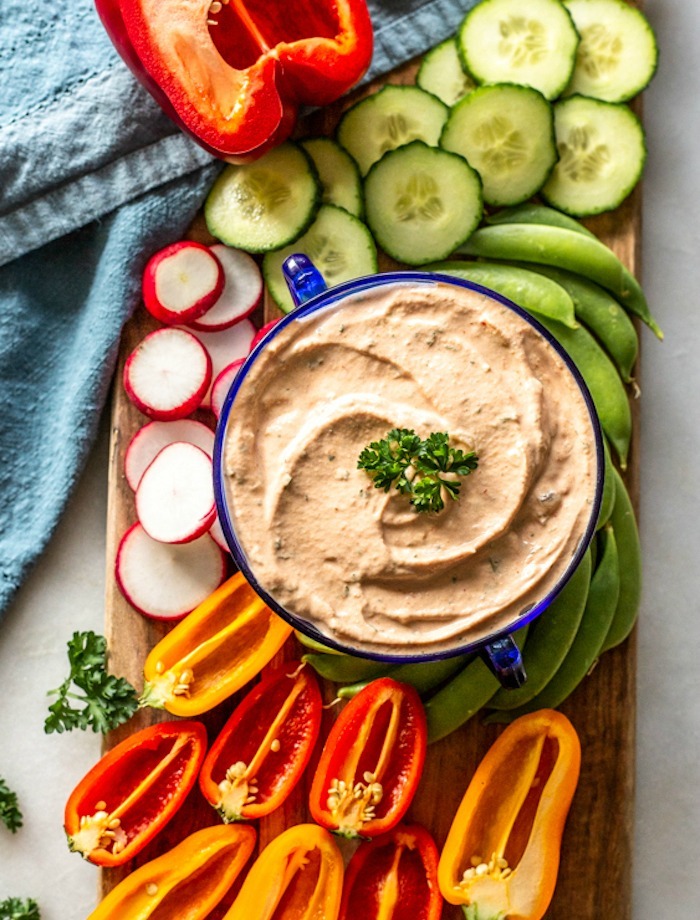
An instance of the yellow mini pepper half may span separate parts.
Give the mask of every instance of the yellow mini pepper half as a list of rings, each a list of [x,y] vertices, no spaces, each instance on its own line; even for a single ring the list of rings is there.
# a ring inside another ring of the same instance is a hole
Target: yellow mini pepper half
[[[312,824],[301,824],[289,828],[270,842],[252,866],[235,901],[222,920],[299,920],[337,920],[340,907],[344,872],[342,855],[332,836],[327,830]]]
[[[439,862],[438,881],[443,896],[449,903],[462,905],[467,920],[541,920],[549,905],[555,889],[563,830],[580,772],[580,743],[573,725],[562,713],[544,709],[522,716],[506,728],[489,750],[475,772],[453,821]]]
[[[189,717],[208,711],[238,690],[259,673],[280,649],[292,631],[291,627],[271,610],[250,586],[239,571],[228,580],[173,628],[150,652],[144,666],[145,682],[140,704],[164,709],[175,715]]]
[[[152,917],[180,917],[189,920],[203,920],[221,900],[232,885],[254,849],[257,832],[251,827],[244,825],[217,825],[193,833],[171,850],[141,866],[122,880],[101,902],[87,920],[147,920]]]

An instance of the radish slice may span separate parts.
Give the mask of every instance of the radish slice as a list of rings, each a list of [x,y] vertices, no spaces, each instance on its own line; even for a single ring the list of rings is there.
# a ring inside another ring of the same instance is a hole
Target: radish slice
[[[143,473],[135,494],[136,510],[140,522],[150,537],[161,542],[177,544],[192,541],[209,530],[216,516],[216,510],[213,486],[212,459],[200,448],[185,442],[176,442],[163,448]]]
[[[210,401],[212,410],[218,420],[224,402],[231,386],[238,373],[239,369],[244,362],[244,359],[239,359],[233,362],[221,371],[212,384]]]
[[[186,417],[198,407],[209,388],[212,377],[212,362],[208,351],[193,334],[181,329],[163,327],[147,335],[136,347],[128,357],[124,368],[124,387],[129,398],[143,413],[153,419],[167,421]]]
[[[251,343],[251,351],[280,320],[281,317],[269,322],[262,326],[256,333]]]
[[[227,574],[227,557],[207,533],[191,543],[176,545],[161,543],[150,538],[140,523],[136,523],[124,534],[118,548],[115,566],[116,583],[128,602],[143,615],[160,620],[176,620],[182,618],[210,595],[223,581]]]
[[[196,331],[192,333],[203,345],[210,355],[212,363],[212,380],[216,379],[221,372],[232,363],[247,356],[256,331],[250,320],[244,319],[233,326],[216,332],[206,332]],[[211,387],[205,395],[202,401],[202,407],[211,408]]]
[[[181,241],[173,244],[159,251],[148,262],[144,271],[142,286],[144,303],[148,311],[157,319],[166,324],[174,324],[194,321],[217,303],[225,287],[225,272],[219,260],[209,247],[192,241]]]
[[[124,468],[127,481],[132,490],[136,491],[141,478],[146,469],[164,447],[175,442],[187,442],[195,445],[205,451],[209,456],[213,456],[214,432],[203,423],[192,419],[180,419],[171,422],[152,421],[140,428],[131,439],[125,453]]]
[[[218,515],[217,516],[212,526],[209,531],[210,536],[224,552],[230,554],[230,549],[226,540]]]
[[[261,272],[256,262],[248,253],[220,244],[214,244],[211,249],[223,267],[225,279],[224,288],[216,303],[202,315],[186,321],[192,329],[204,331],[216,331],[230,327],[251,314],[260,303],[263,292],[263,281]]]

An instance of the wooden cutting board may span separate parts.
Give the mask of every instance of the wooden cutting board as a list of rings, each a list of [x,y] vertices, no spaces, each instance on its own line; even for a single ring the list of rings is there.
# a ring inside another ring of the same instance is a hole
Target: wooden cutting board
[[[558,885],[546,920],[631,919],[631,879],[634,779],[636,649],[634,635],[620,647],[605,654],[563,708],[580,734],[583,754],[581,777],[566,827]],[[136,520],[133,495],[124,477],[124,452],[132,434],[147,421],[128,401],[120,381],[125,357],[155,323],[140,307],[124,330],[113,397],[107,531],[106,635],[111,653],[111,670],[141,688],[143,663],[148,652],[165,633],[167,628],[136,613],[120,594],[114,579],[114,559],[120,535]],[[425,772],[408,818],[428,826],[441,848],[455,812],[474,769],[501,729],[482,725],[478,715],[458,731],[429,748]],[[171,824],[131,864],[101,873],[101,890],[103,895],[134,868],[171,848],[192,830],[216,823],[217,817],[196,788]],[[586,223],[639,277],[641,194],[639,189],[616,211]],[[289,825],[310,820],[306,806],[313,762],[304,780],[280,810],[257,824],[259,850]],[[363,89],[348,100],[311,115],[299,134],[330,134],[346,105],[376,89],[378,84]],[[639,462],[639,414],[633,399],[634,433],[626,482],[637,507]],[[106,739],[109,748],[132,732],[169,715],[146,710]],[[240,695],[202,717],[213,738]],[[413,83],[417,62],[412,62],[394,73],[384,82]],[[190,235],[204,242],[212,242],[201,219],[195,222]],[[289,659],[300,655],[292,638],[279,656]],[[443,920],[459,920],[461,909],[445,905]],[[274,307],[267,304],[257,322],[276,316]],[[324,692],[327,702],[335,697],[333,685],[325,683]],[[230,896],[211,917],[220,919],[231,900]],[[396,265],[385,258],[380,263],[382,271]],[[324,733],[335,717],[326,711]],[[199,418],[213,424],[212,416],[202,412]]]

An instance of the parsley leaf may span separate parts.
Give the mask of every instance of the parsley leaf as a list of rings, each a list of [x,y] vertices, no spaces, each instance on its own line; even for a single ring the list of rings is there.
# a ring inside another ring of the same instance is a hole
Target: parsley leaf
[[[0,819],[13,834],[22,826],[23,821],[23,817],[19,807],[16,793],[12,792],[2,777],[0,777]]]
[[[448,433],[432,433],[424,441],[410,429],[392,429],[383,440],[372,442],[359,455],[358,468],[366,470],[373,480],[375,487],[388,492],[393,485],[401,494],[411,494],[410,502],[417,511],[441,511],[448,497],[454,500],[458,498],[461,485],[460,477],[464,477],[477,468],[479,459],[474,451],[465,452],[450,445]]]
[[[44,726],[46,733],[92,728],[94,732],[105,733],[129,720],[138,707],[138,696],[134,687],[123,678],[118,678],[107,673],[107,647],[105,638],[90,631],[74,633],[68,644],[68,655],[70,666],[70,674],[60,687],[48,693],[58,698],[49,708],[49,713]],[[71,706],[71,700],[76,700],[83,704],[81,709]],[[71,685],[80,690],[81,695],[71,691]]]
[[[13,897],[4,900],[0,904],[0,920],[41,920],[37,902],[31,898],[23,900]]]

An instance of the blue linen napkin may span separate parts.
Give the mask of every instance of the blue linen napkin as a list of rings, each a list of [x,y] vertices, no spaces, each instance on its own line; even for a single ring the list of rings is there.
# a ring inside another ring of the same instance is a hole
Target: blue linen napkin
[[[150,253],[181,236],[194,217],[220,165],[179,131],[129,73],[109,41],[90,0],[59,0],[39,5],[20,0],[2,0],[0,7],[0,351],[0,616],[49,540],[77,480],[94,438],[113,374],[121,328],[138,301],[141,270]],[[375,52],[368,80],[427,50],[452,33],[475,0],[368,0],[375,33]]]

